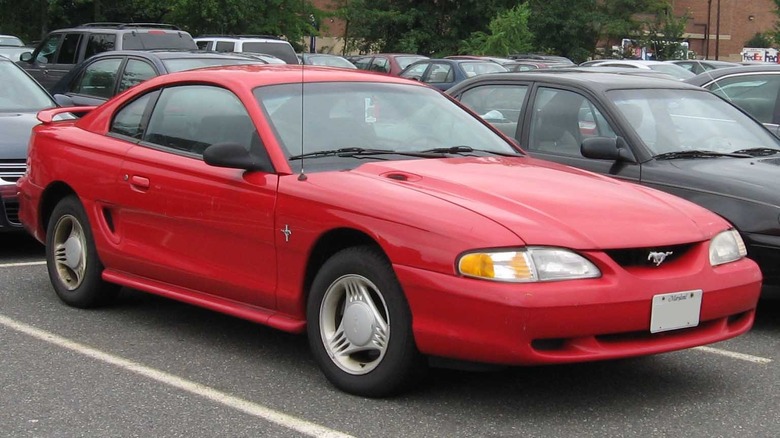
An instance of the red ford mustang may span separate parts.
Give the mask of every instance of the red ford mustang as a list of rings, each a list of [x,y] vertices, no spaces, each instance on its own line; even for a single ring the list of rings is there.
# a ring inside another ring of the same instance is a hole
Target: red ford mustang
[[[55,292],[67,305],[89,307],[109,302],[121,285],[154,293],[293,332],[307,331],[314,357],[330,381],[342,390],[366,396],[383,396],[405,389],[420,377],[430,356],[485,363],[518,365],[590,361],[660,353],[728,339],[750,329],[762,278],[738,235],[722,218],[685,201],[653,190],[527,157],[487,124],[435,90],[398,78],[298,66],[241,66],[185,72],[158,77],[133,88],[75,121],[52,121],[64,108],[42,111],[31,141],[28,172],[19,182],[22,224],[46,245],[48,269]]]

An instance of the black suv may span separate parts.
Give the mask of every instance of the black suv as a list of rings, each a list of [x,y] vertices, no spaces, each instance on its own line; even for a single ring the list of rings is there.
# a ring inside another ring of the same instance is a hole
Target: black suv
[[[179,49],[198,49],[191,35],[175,26],[163,24],[133,23],[129,24],[117,23],[89,23],[77,27],[57,30],[49,33],[33,51],[22,54],[18,64],[31,74],[39,83],[49,90],[69,71],[77,64],[95,54],[112,50]]]

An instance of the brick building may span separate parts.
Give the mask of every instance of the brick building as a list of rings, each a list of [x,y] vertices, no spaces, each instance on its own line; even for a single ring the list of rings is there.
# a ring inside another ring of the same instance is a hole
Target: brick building
[[[688,22],[684,36],[689,43],[689,48],[694,51],[699,58],[717,59],[729,61],[741,61],[740,53],[745,43],[757,33],[772,31],[779,17],[775,14],[776,6],[774,0],[671,0],[675,16],[679,16],[688,11],[691,17]]]

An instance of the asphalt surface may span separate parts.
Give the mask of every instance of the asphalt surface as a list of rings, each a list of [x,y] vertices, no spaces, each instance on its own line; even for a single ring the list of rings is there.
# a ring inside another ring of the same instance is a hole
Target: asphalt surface
[[[114,306],[97,310],[79,310],[62,305],[50,287],[41,246],[25,235],[0,234],[0,437],[211,437],[218,436],[241,437],[353,436],[362,437],[469,437],[602,436],[780,437],[780,301],[761,301],[756,326],[747,335],[711,346],[716,350],[695,349],[636,359],[573,365],[507,369],[485,372],[433,369],[426,381],[411,393],[384,400],[364,399],[339,392],[330,386],[309,356],[307,339],[126,288]]]

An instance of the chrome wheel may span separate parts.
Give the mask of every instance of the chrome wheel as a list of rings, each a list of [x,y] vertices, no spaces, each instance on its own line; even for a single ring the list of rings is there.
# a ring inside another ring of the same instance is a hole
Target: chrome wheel
[[[365,374],[375,369],[382,361],[387,350],[390,334],[389,311],[381,292],[371,281],[361,275],[349,274],[336,279],[327,289],[320,307],[319,327],[322,342],[329,357],[342,370],[353,375]]]
[[[54,227],[53,246],[53,259],[55,266],[55,270],[62,284],[69,290],[74,290],[78,288],[84,280],[87,263],[87,243],[83,228],[77,218],[71,215],[63,215],[57,221]]]

